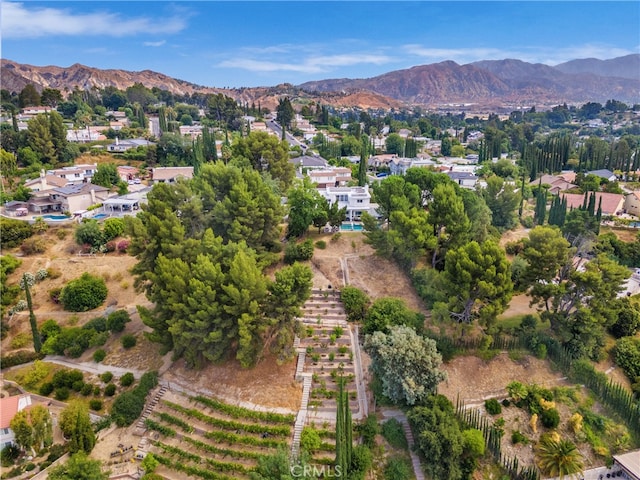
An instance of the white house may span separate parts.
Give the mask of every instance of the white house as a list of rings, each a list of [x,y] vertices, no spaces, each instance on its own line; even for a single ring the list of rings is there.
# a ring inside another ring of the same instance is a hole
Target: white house
[[[142,138],[134,139],[129,139],[119,140],[116,136],[115,143],[107,145],[107,151],[116,153],[124,152],[130,149],[136,148],[140,146],[147,147],[154,144],[154,143]]]
[[[470,189],[474,189],[478,181],[478,177],[472,173],[468,172],[450,171],[445,173],[450,179],[462,187]]]
[[[318,188],[325,188],[329,186],[337,187],[340,186],[346,186],[351,179],[351,169],[344,167],[334,167],[336,168],[327,169],[309,170],[308,175],[312,182],[316,184]]]
[[[74,184],[90,182],[91,178],[97,170],[97,164],[79,164],[68,167],[64,167],[60,169],[50,170],[46,171],[48,175],[53,175],[61,178],[67,181],[67,184]]]
[[[31,396],[29,394],[6,397],[0,399],[0,450],[5,447],[14,443],[15,437],[14,433],[9,426],[11,421],[17,413],[32,405]]]
[[[371,195],[369,191],[368,185],[361,187],[332,187],[328,186],[323,189],[318,189],[319,193],[331,204],[337,202],[340,209],[346,207],[346,220],[351,221],[360,220],[362,214],[366,212],[375,217],[379,216],[377,212],[378,205],[371,202]]]
[[[633,215],[640,218],[640,191],[635,191],[626,195],[624,205],[624,209],[627,214]]]

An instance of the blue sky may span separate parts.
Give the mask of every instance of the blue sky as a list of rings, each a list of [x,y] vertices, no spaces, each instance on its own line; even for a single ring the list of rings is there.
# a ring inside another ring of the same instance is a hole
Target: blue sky
[[[448,60],[463,64],[475,61],[513,58],[552,65],[576,58],[610,58],[640,52],[640,2],[636,1],[461,2],[341,1],[306,2],[166,1],[87,1],[65,2],[7,1],[1,0],[1,56],[21,63],[64,66],[79,63],[98,68],[114,68],[130,70],[152,70],[202,85],[219,87],[270,86],[285,82],[296,84],[327,78],[359,78],[375,76],[389,71]]]

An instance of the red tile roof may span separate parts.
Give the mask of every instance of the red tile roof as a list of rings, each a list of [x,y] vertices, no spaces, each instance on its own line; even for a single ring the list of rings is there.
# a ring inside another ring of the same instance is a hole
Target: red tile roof
[[[596,192],[596,209],[597,209],[601,198],[602,200],[602,213],[605,215],[613,215],[620,210],[622,210],[624,199],[623,195],[610,193]],[[567,209],[577,208],[583,205],[584,199],[584,194],[565,194],[561,193],[560,196],[567,199]]]
[[[19,410],[19,405],[20,399],[30,396],[27,394],[25,395],[18,395],[2,398],[0,400],[0,429],[5,428],[9,428],[11,421]]]

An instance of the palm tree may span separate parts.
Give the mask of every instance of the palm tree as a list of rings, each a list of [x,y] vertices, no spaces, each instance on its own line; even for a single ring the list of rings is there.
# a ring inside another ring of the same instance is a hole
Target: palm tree
[[[544,435],[541,439],[537,447],[538,466],[545,475],[562,479],[564,476],[576,474],[583,471],[583,459],[575,444],[568,440],[562,440],[556,437],[549,435]]]

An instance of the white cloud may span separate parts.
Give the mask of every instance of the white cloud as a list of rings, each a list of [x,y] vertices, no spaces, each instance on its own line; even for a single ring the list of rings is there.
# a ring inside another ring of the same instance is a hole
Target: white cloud
[[[173,17],[154,18],[146,17],[129,18],[110,12],[74,13],[69,9],[65,9],[45,7],[32,7],[27,4],[15,2],[3,2],[1,24],[3,38],[35,38],[54,35],[69,36],[85,35],[121,37],[140,34],[175,33],[181,31],[187,26],[183,18]]]
[[[312,74],[331,71],[333,67],[342,67],[363,64],[371,64],[380,65],[390,62],[391,58],[385,55],[365,54],[352,53],[354,54],[348,54],[317,56],[307,57],[296,63],[264,60],[257,60],[249,58],[237,58],[221,62],[217,66],[228,68],[238,68],[250,71],[259,72],[287,71],[294,72]]]
[[[160,40],[162,41],[158,41],[152,42],[154,41],[149,41],[143,42],[144,47],[145,46],[152,47],[158,47],[163,46],[166,42],[166,40]]]
[[[424,62],[433,63],[448,60],[452,60],[460,64],[464,64],[482,60],[517,59],[531,63],[541,63],[549,65],[554,65],[571,60],[589,58],[608,59],[639,52],[607,45],[593,45],[589,44],[554,48],[548,47],[538,47],[534,46],[517,49],[477,48],[433,48],[416,44],[406,44],[400,49],[408,55],[420,57]]]

